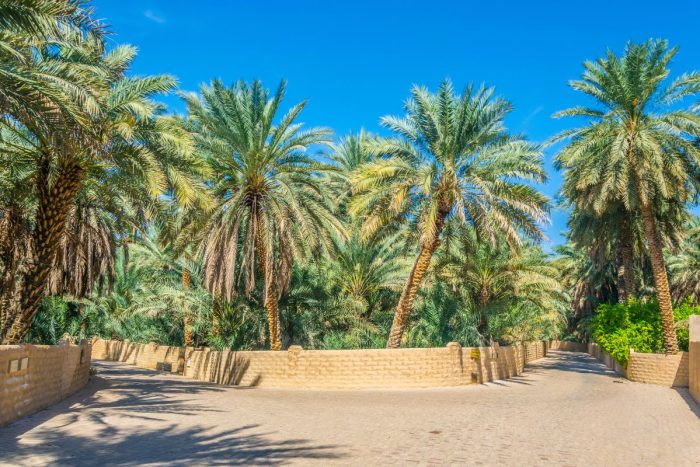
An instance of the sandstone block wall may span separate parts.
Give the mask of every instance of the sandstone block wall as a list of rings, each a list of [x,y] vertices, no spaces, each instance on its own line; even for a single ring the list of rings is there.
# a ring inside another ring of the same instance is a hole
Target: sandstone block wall
[[[133,343],[125,341],[93,339],[92,344],[92,358],[96,360],[106,360],[123,362],[132,364],[139,367],[149,369],[156,369],[157,364],[161,362],[166,363],[171,365],[171,372],[176,373],[181,372],[184,361],[184,349],[179,347],[163,346],[154,343],[144,344]]]
[[[689,352],[681,352],[675,355],[644,353],[638,353],[630,348],[630,358],[626,367],[620,364],[597,344],[590,342],[587,346],[587,352],[613,370],[631,381],[668,386],[688,387],[691,362],[691,356]],[[570,350],[578,347],[567,345],[562,347],[562,342],[552,341],[551,349]],[[700,362],[694,361],[698,368],[698,376],[700,379]],[[698,322],[698,338],[700,342],[700,322]],[[698,355],[700,361],[700,348],[696,348]],[[700,387],[700,380],[697,385]]]
[[[169,351],[162,346],[128,344],[112,341],[95,340],[93,358],[127,362],[146,368],[154,368],[160,356],[184,355],[182,373],[188,378],[227,385],[337,389],[381,388],[408,388],[450,386],[486,382],[522,374],[526,363],[546,356],[547,342],[536,342],[505,347],[463,348],[456,342],[440,348],[376,349],[354,350],[304,350],[298,346],[292,346],[289,350],[280,352],[260,351],[214,351],[210,349],[183,349],[172,346]]]
[[[625,367],[619,363],[608,353],[601,348],[598,344],[594,343],[588,343],[587,346],[587,353],[594,357],[598,360],[605,364],[606,366],[622,376],[627,377],[627,371]]]
[[[0,346],[0,427],[6,424],[56,403],[85,386],[89,378],[91,355],[90,345],[86,340],[80,345],[68,345],[50,346],[28,345]]]
[[[695,400],[696,402],[700,403],[700,316],[694,315],[689,317],[689,356],[688,361],[689,369],[689,390],[691,395]]]
[[[681,352],[675,355],[656,354],[646,353],[638,353],[630,350],[630,358],[627,368],[627,378],[632,381],[667,386],[675,386],[688,387],[688,370],[689,356],[688,352]]]
[[[588,345],[584,343],[577,342],[563,341],[559,341],[555,340],[550,342],[550,350],[555,350],[581,352],[585,353],[588,352]]]

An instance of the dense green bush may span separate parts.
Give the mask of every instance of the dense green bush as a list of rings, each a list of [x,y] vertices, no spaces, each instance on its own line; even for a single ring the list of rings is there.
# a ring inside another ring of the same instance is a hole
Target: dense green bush
[[[598,307],[591,323],[593,338],[600,346],[621,364],[626,364],[629,358],[629,349],[633,348],[636,352],[659,353],[663,352],[663,344],[659,311],[657,301],[644,302],[631,300],[624,304],[603,304]],[[674,319],[677,324],[687,320],[691,314],[700,314],[700,306],[695,305],[692,301],[687,301],[674,309]],[[688,351],[688,328],[682,324],[677,327],[678,342],[681,350]]]

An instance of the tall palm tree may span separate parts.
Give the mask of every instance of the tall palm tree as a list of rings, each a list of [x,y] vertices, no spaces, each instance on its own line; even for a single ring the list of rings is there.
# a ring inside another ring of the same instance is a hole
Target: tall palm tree
[[[601,269],[606,267],[605,263],[615,264],[616,274],[616,289],[619,303],[624,303],[628,299],[638,295],[641,282],[648,283],[649,279],[644,274],[648,256],[644,240],[644,230],[641,216],[637,213],[629,213],[621,203],[613,203],[603,214],[598,214],[587,206],[581,206],[573,203],[568,223],[570,239],[592,259]],[[686,207],[678,202],[658,204],[656,214],[657,223],[664,247],[675,251],[681,243],[685,233],[684,228],[688,215]]]
[[[700,181],[700,149],[693,142],[700,134],[700,117],[691,111],[677,110],[672,105],[700,92],[700,73],[684,74],[664,87],[669,72],[668,65],[677,52],[677,48],[669,48],[667,41],[657,40],[638,44],[628,44],[621,58],[608,51],[607,57],[584,63],[585,71],[581,80],[571,81],[571,87],[594,99],[600,108],[576,107],[557,113],[556,117],[571,116],[588,118],[588,125],[563,132],[554,140],[571,140],[556,158],[559,166],[565,170],[564,192],[578,205],[588,206],[601,216],[614,203],[621,203],[629,213],[640,213],[648,246],[659,304],[666,352],[674,354],[678,351],[668,279],[664,261],[662,237],[658,222],[658,206],[671,202],[683,204],[692,198]]]
[[[398,134],[397,138],[385,139],[374,145],[374,152],[382,157],[359,168],[353,176],[355,195],[351,202],[351,212],[366,214],[363,226],[364,237],[369,237],[385,224],[401,217],[414,224],[420,235],[420,247],[418,256],[406,282],[396,309],[387,347],[395,348],[400,346],[404,329],[414,305],[414,299],[438,245],[446,220],[453,216],[476,227],[482,234],[493,237],[498,233],[515,246],[521,242],[521,233],[534,237],[541,236],[537,223],[547,219],[548,200],[523,180],[541,182],[545,179],[540,147],[508,134],[502,121],[512,107],[507,101],[494,97],[492,89],[467,87],[462,96],[455,95],[451,82],[444,81],[437,94],[431,94],[426,88],[415,86],[405,107],[406,117],[384,117],[381,124]]]
[[[35,51],[36,66],[40,71],[56,62],[63,63],[66,79],[74,75],[87,75],[88,89],[96,107],[87,114],[84,124],[50,126],[27,124],[19,120],[5,122],[5,132],[13,135],[14,139],[3,138],[3,157],[8,157],[9,163],[1,168],[2,178],[14,178],[15,160],[23,162],[36,184],[26,193],[36,207],[28,216],[31,220],[31,254],[18,280],[22,291],[13,306],[2,310],[1,338],[4,343],[17,343],[25,335],[40,302],[47,292],[50,279],[62,262],[56,262],[58,251],[78,251],[83,247],[74,243],[74,248],[68,248],[66,242],[96,240],[92,245],[104,246],[104,228],[97,232],[91,227],[104,226],[104,222],[95,223],[96,218],[79,214],[111,202],[113,206],[137,205],[144,211],[157,204],[160,195],[168,192],[185,204],[196,200],[197,178],[191,174],[198,161],[191,156],[193,146],[189,134],[175,118],[161,116],[163,107],[152,100],[153,95],[173,89],[175,82],[170,76],[157,76],[138,78],[124,77],[135,54],[133,47],[118,47],[105,54],[98,37],[88,36],[69,43],[62,43],[52,48]],[[66,235],[66,226],[71,224],[71,233],[88,231],[73,227],[82,220],[96,234],[81,239]],[[57,283],[64,283],[67,277],[78,278],[82,274],[66,262],[65,275]],[[112,254],[112,248],[103,248],[103,253]],[[83,277],[85,283],[92,282],[93,277]]]
[[[36,52],[42,48],[79,42],[89,36],[96,39],[95,44],[102,47],[101,37],[104,31],[100,23],[92,17],[92,10],[81,0],[0,0],[0,111],[8,114],[25,125],[35,127],[44,127],[85,123],[88,116],[96,108],[94,98],[89,89],[90,73],[70,73],[69,68],[78,68],[64,60],[37,56]]]
[[[249,85],[241,81],[228,89],[218,80],[201,88],[201,97],[186,95],[190,116],[200,150],[208,157],[212,170],[218,177],[212,183],[216,204],[203,225],[200,244],[206,286],[212,293],[230,300],[242,278],[248,295],[254,291],[256,267],[263,280],[263,301],[268,317],[270,349],[281,350],[281,341],[278,300],[289,285],[293,261],[333,249],[333,235],[343,235],[343,227],[334,215],[332,204],[318,174],[331,169],[308,154],[309,145],[329,145],[330,130],[320,128],[304,129],[296,120],[305,106],[305,101],[294,106],[276,122],[285,89],[284,81],[272,96],[258,80]]]

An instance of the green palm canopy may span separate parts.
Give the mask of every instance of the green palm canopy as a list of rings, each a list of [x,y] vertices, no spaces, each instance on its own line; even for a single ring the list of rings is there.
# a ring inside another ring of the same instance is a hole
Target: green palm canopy
[[[387,347],[398,347],[418,290],[433,255],[437,249],[446,219],[455,217],[474,226],[480,234],[493,239],[499,234],[515,247],[521,243],[521,234],[537,238],[542,235],[537,223],[547,220],[548,200],[528,182],[541,182],[545,180],[540,147],[508,133],[502,121],[512,108],[507,101],[495,96],[492,88],[467,86],[462,95],[456,95],[450,82],[444,81],[435,95],[423,87],[414,87],[406,104],[404,117],[383,117],[382,124],[398,136],[374,142],[372,149],[378,159],[360,167],[353,176],[355,195],[350,204],[351,213],[364,214],[363,234],[366,238],[397,217],[409,222],[420,235],[419,255],[408,278],[397,307]]]
[[[271,95],[258,80],[248,84],[240,82],[229,88],[215,80],[210,86],[202,86],[201,97],[185,95],[199,148],[206,154],[216,178],[211,183],[218,203],[203,221],[200,249],[203,257],[203,272],[207,287],[212,293],[231,299],[241,283],[249,295],[254,291],[256,272],[263,278],[263,299],[268,316],[270,345],[273,350],[279,350],[281,346],[278,300],[289,285],[294,260],[317,255],[332,249],[334,236],[344,235],[343,225],[336,219],[320,174],[332,168],[308,154],[311,146],[330,144],[331,131],[320,127],[304,130],[297,119],[307,102],[296,104],[276,122],[277,114],[284,95],[285,82]]]
[[[700,73],[685,74],[666,84],[669,73],[668,65],[677,52],[677,48],[669,48],[666,41],[648,41],[641,44],[628,44],[621,58],[609,51],[605,58],[585,62],[582,79],[570,82],[571,87],[594,99],[595,107],[576,107],[559,112],[558,117],[572,116],[587,118],[588,124],[561,133],[554,141],[569,140],[568,145],[557,155],[557,164],[566,171],[562,192],[578,206],[585,206],[601,216],[617,203],[621,203],[628,212],[641,214],[651,260],[664,331],[664,345],[667,352],[674,353],[678,351],[673,321],[671,298],[663,254],[662,235],[657,221],[659,207],[665,204],[686,203],[696,195],[700,176],[700,150],[693,141],[700,136],[700,117],[689,110],[684,110],[676,105],[684,99],[696,95],[700,89]]]

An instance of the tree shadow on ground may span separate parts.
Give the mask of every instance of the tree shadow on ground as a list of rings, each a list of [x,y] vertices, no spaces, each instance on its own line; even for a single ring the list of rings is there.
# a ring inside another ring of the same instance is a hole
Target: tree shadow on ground
[[[122,364],[107,362],[94,362],[99,376],[92,376],[87,387],[61,402],[0,429],[0,464],[28,465],[136,465],[155,463],[166,465],[219,464],[231,465],[287,463],[292,460],[317,459],[337,459],[344,456],[335,445],[313,445],[303,439],[277,439],[258,425],[245,425],[230,429],[224,427],[173,423],[164,415],[196,416],[205,421],[208,413],[222,412],[214,406],[198,403],[198,395],[205,393],[230,391],[234,388],[198,382]]]
[[[302,439],[272,440],[268,438],[269,433],[260,432],[257,425],[247,425],[219,432],[214,427],[193,426],[183,429],[173,424],[154,430],[134,429],[128,433],[117,436],[107,436],[102,432],[89,436],[79,436],[50,428],[40,429],[32,433],[32,440],[41,439],[40,443],[15,443],[4,448],[2,455],[3,462],[20,465],[62,465],[81,466],[104,465],[139,465],[153,463],[165,465],[251,465],[275,465],[297,460],[325,459],[330,460],[344,457],[342,453],[336,452],[336,445],[313,445]],[[2,437],[8,436],[2,432]]]

